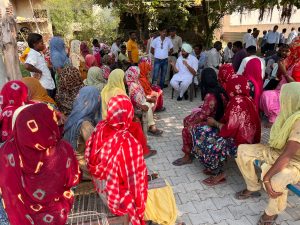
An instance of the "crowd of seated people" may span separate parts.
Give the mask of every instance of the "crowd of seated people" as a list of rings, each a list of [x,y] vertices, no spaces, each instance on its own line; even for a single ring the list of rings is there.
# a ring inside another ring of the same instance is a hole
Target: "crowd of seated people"
[[[86,41],[72,40],[68,49],[61,37],[55,36],[49,41],[50,61],[46,60],[41,52],[45,49],[42,35],[31,33],[28,38],[29,51],[23,60],[26,69],[31,73],[31,77],[6,82],[1,91],[1,103],[0,126],[1,133],[0,176],[0,190],[2,203],[0,207],[0,224],[23,225],[52,223],[64,225],[74,202],[74,191],[80,182],[93,182],[98,193],[106,196],[108,208],[116,215],[128,215],[132,225],[139,225],[149,221],[159,224],[173,225],[178,217],[173,191],[168,182],[148,170],[145,159],[158,154],[147,142],[147,134],[159,139],[164,131],[157,128],[156,113],[165,111],[163,96],[168,60],[168,56],[176,57],[177,62],[170,62],[172,73],[171,86],[180,93],[177,100],[181,101],[194,77],[199,76],[202,104],[185,117],[182,133],[184,156],[173,162],[176,167],[192,163],[193,158],[197,158],[204,167],[203,173],[209,177],[201,182],[209,187],[226,182],[225,163],[234,157],[248,187],[234,196],[238,199],[259,198],[261,186],[252,163],[256,159],[264,161],[261,180],[271,199],[258,224],[268,224],[275,221],[278,215],[286,209],[287,195],[286,185],[300,181],[299,152],[300,139],[299,135],[300,85],[300,38],[295,38],[289,45],[281,44],[277,52],[265,58],[257,56],[257,46],[250,45],[245,49],[240,42],[229,43],[226,49],[226,61],[221,56],[222,42],[216,42],[213,48],[204,53],[197,44],[194,53],[191,45],[179,41],[181,37],[174,35],[167,38],[165,29],[161,29],[160,34],[149,44],[153,58],[139,56],[135,32],[130,33],[130,40],[125,47],[118,38],[111,51],[94,39],[92,51]],[[267,117],[272,124],[269,146],[260,145],[262,114]],[[147,130],[143,132],[139,111],[146,115]],[[266,52],[272,47],[270,42]],[[51,76],[51,69],[56,75]],[[172,53],[175,48],[176,56]]]

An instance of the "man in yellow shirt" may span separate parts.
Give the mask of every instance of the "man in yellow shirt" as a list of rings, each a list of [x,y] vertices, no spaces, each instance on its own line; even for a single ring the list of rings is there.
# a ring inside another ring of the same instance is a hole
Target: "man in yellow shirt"
[[[137,33],[133,31],[131,32],[130,33],[130,38],[128,42],[127,43],[127,47],[129,62],[130,60],[131,65],[137,66],[139,61],[139,52],[138,45],[136,41],[137,37],[136,34]]]

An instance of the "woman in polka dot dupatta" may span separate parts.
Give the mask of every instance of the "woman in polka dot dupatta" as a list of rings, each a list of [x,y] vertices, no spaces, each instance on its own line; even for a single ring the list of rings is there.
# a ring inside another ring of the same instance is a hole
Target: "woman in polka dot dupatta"
[[[56,114],[53,109],[45,104],[38,103],[27,107],[21,111],[16,120],[15,127],[9,140],[1,147],[0,164],[0,188],[4,207],[9,219],[10,225],[44,225],[49,224],[62,225],[66,224],[67,216],[72,207],[73,201],[73,194],[70,189],[74,186],[78,184],[80,177],[79,167],[72,148],[68,143],[62,140],[57,123],[57,119]]]

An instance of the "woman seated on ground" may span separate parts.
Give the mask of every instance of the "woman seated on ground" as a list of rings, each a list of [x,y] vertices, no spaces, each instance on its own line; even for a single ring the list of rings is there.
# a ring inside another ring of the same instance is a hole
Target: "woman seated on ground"
[[[223,163],[227,158],[236,156],[237,148],[240,144],[251,144],[260,142],[261,132],[261,128],[260,119],[254,103],[250,96],[250,88],[246,79],[244,76],[236,76],[227,83],[227,92],[229,99],[223,118],[219,122],[212,118],[208,118],[207,121],[208,126],[199,126],[193,129],[192,133],[194,146],[193,152],[195,155],[205,167],[204,173],[211,176],[203,181],[203,183],[209,186],[213,186],[225,182],[226,180],[225,174],[223,170]]]
[[[227,85],[227,84],[232,77],[235,73],[234,68],[232,64],[226,63],[228,64],[224,64],[219,68],[218,79],[219,83],[226,91]]]
[[[103,75],[104,75],[104,72],[102,68],[101,69],[98,67],[92,66],[94,67],[89,68],[88,75],[86,80],[84,80],[84,84],[87,86],[93,86],[97,88],[99,92],[100,93],[106,84],[107,82]]]
[[[142,111],[147,112],[148,132],[148,134],[155,136],[161,136],[163,132],[156,127],[154,119],[153,111],[154,103],[156,102],[156,98],[154,97],[147,97],[139,81],[140,71],[138,67],[134,66],[131,66],[126,72],[126,80],[129,92],[129,95],[132,102],[135,107],[141,109]]]
[[[86,68],[89,69],[92,67],[100,67],[100,66],[97,62],[97,61],[94,55],[88,54],[85,58]]]
[[[150,220],[160,224],[172,225],[176,222],[177,212],[175,200],[171,187],[167,184],[159,188],[153,189],[148,191],[148,179],[157,178],[157,174],[152,174],[147,177],[147,170],[143,155],[143,148],[135,137],[130,133],[130,128],[134,118],[134,110],[129,98],[124,95],[119,95],[112,97],[109,101],[106,120],[101,121],[96,127],[87,143],[85,158],[87,162],[87,166],[93,178],[96,189],[99,193],[106,196],[109,209],[112,213],[120,216],[128,214],[131,225],[138,225],[145,224],[145,220]],[[156,210],[159,210],[158,214]]]
[[[28,90],[28,94],[29,98],[32,102],[45,103],[51,105],[52,107],[56,107],[56,103],[55,102],[52,98],[48,96],[46,89],[44,88],[43,87],[37,79],[32,77],[24,77],[26,78],[22,78],[22,82],[27,86]]]
[[[87,86],[80,89],[79,93],[73,105],[73,109],[65,124],[64,129],[64,139],[68,141],[76,151],[76,157],[79,163],[80,167],[83,172],[83,180],[91,180],[88,170],[87,171],[85,160],[84,161],[85,144],[91,135],[96,125],[101,119],[101,103],[100,94],[97,88],[91,86]]]
[[[102,62],[104,66],[105,65],[109,66],[111,70],[118,69],[116,68],[121,68],[121,66],[117,63],[115,59],[115,55],[111,52],[111,53],[104,55]]]
[[[218,82],[216,73],[214,69],[210,68],[205,68],[207,69],[202,70],[201,79],[201,89],[203,104],[198,108],[193,110],[189,116],[185,117],[183,122],[184,126],[182,132],[183,146],[182,150],[185,154],[183,158],[180,158],[173,162],[173,165],[179,166],[192,163],[191,153],[193,146],[191,131],[196,127],[200,125],[205,125],[208,118],[211,117],[218,121],[223,117],[225,109],[228,99],[227,95],[224,89],[220,86]]]
[[[163,105],[163,92],[158,85],[152,85],[149,80],[151,76],[152,65],[151,60],[152,59],[146,58],[142,58],[139,63],[140,74],[139,81],[145,93],[148,98],[156,98],[155,106],[155,110],[153,111],[158,112],[165,111],[165,107]]]
[[[4,142],[8,139],[12,132],[12,118],[15,111],[20,107],[29,103],[28,96],[28,90],[26,86],[23,82],[17,80],[13,80],[6,83],[3,87],[1,91],[0,96],[2,100],[1,103],[0,124],[0,143]]]
[[[110,75],[109,76],[107,85],[104,88],[101,93],[102,107],[102,120],[106,119],[108,103],[111,98],[116,96],[119,95],[126,95],[126,91],[124,81],[124,71],[120,69],[115,69],[117,70],[112,71]],[[129,129],[132,135],[139,141],[143,148],[145,158],[148,158],[157,154],[157,150],[151,150],[149,145],[148,147],[147,142],[147,141],[146,137],[143,132],[140,121],[139,120],[135,118],[131,125]]]
[[[24,225],[54,223],[58,225],[65,225],[67,217],[73,205],[73,194],[71,189],[78,184],[80,175],[77,161],[74,154],[74,151],[69,144],[61,139],[61,138],[54,111],[50,109],[48,105],[39,103],[26,107],[16,118],[15,127],[9,140],[1,147],[0,162],[0,186],[3,203],[11,225]]]
[[[267,126],[270,127],[275,121],[280,112],[280,102],[279,98],[281,90],[282,85],[287,83],[294,82],[300,82],[300,39],[292,43],[290,50],[290,55],[286,59],[278,61],[278,74],[277,76],[280,81],[275,90],[264,91],[261,97],[260,108],[268,118],[269,122]]]
[[[65,67],[60,75],[59,83],[58,84],[57,89],[56,102],[59,109],[66,116],[70,114],[72,110],[73,103],[78,94],[80,89],[84,86],[79,70],[78,71],[75,67],[69,66]]]
[[[78,40],[72,40],[71,42],[69,58],[70,58],[70,61],[73,66],[80,71],[81,76],[83,80],[87,77],[87,70],[85,64],[85,60],[83,56],[81,54],[80,48],[81,42]]]
[[[269,197],[269,202],[258,224],[263,225],[275,224],[278,214],[283,213],[287,205],[287,199],[288,193],[287,184],[297,184],[300,180],[300,103],[299,99],[300,93],[300,83],[293,82],[283,86],[280,97],[280,104],[281,110],[279,115],[271,129],[269,145],[255,144],[257,145],[239,145],[236,161],[241,172],[246,182],[247,188],[240,192],[236,193],[236,198],[242,200],[260,196],[261,184],[260,180],[257,176],[253,162],[258,159],[263,163],[261,167],[262,171],[261,178],[265,189]]]

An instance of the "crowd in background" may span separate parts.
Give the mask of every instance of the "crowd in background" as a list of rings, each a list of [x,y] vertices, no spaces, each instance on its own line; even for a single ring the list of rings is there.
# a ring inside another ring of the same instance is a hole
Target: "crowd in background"
[[[156,127],[158,113],[165,111],[163,94],[169,83],[178,94],[177,101],[188,99],[188,90],[193,84],[200,89],[203,103],[184,119],[182,134],[184,156],[174,161],[172,165],[179,166],[191,163],[196,157],[204,167],[203,173],[209,177],[202,182],[209,187],[226,182],[225,164],[230,157],[235,159],[248,187],[234,196],[238,199],[256,198],[260,196],[261,184],[255,173],[253,161],[257,159],[264,161],[261,180],[270,197],[270,201],[258,224],[274,222],[279,214],[286,208],[287,194],[286,185],[300,181],[300,138],[299,134],[300,100],[300,38],[295,29],[285,38],[286,30],[279,34],[276,25],[273,30],[265,33],[262,42],[258,43],[259,30],[250,28],[242,41],[229,42],[223,51],[222,42],[216,41],[211,49],[204,50],[201,44],[193,46],[185,42],[176,33],[176,28],[163,28],[153,34],[144,46],[138,45],[136,32],[129,32],[129,40],[126,44],[118,37],[110,47],[96,39],[91,42],[76,40],[71,40],[67,46],[59,35],[52,38],[47,49],[41,35],[32,32],[27,39],[28,47],[19,59],[31,76],[18,81],[8,81],[1,90],[1,126],[0,183],[2,203],[0,214],[1,224],[42,224],[46,223],[65,224],[74,200],[72,189],[82,182],[93,182],[98,193],[105,195],[109,209],[116,215],[128,214],[131,224],[136,225],[151,221],[160,224],[174,224],[178,215],[175,200],[171,186],[156,174],[148,171],[145,159],[158,154],[147,142],[147,134],[160,138],[164,132]],[[260,145],[262,114],[268,121],[267,126],[272,126],[269,146]]]

